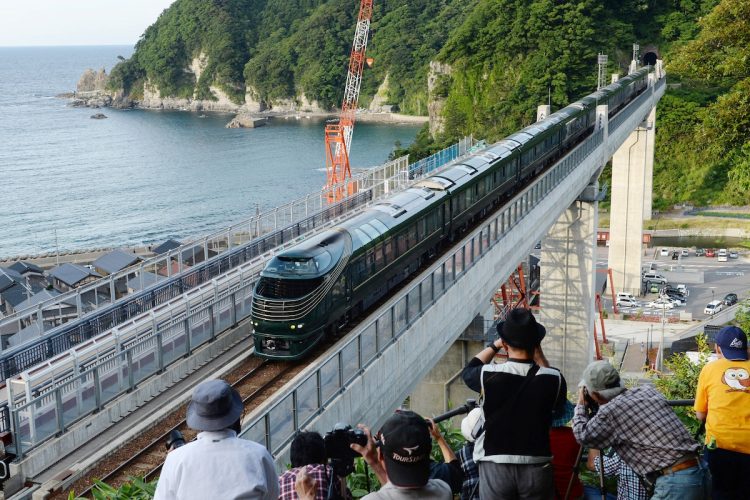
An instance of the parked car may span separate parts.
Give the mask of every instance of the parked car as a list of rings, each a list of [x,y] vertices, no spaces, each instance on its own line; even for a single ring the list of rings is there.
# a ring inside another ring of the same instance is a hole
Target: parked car
[[[671,309],[675,307],[674,303],[669,300],[661,298],[651,302],[646,306],[650,308],[663,309]]]
[[[733,293],[729,293],[724,297],[724,301],[723,301],[726,306],[730,306],[735,304],[738,302],[738,298],[737,294]]]
[[[659,291],[663,294],[677,295],[681,297],[685,296],[684,292],[680,289],[676,287],[674,287],[670,285],[665,286]]]
[[[728,253],[726,249],[720,249],[717,254],[718,258],[717,260],[720,262],[726,262],[728,258]]]
[[[659,297],[662,299],[671,301],[675,306],[676,307],[686,306],[686,302],[687,302],[685,298],[680,296],[674,295],[668,295],[664,294]]]
[[[629,307],[631,308],[640,307],[640,305],[635,299],[627,298],[621,298],[617,300],[617,306],[620,307],[625,308]]]
[[[681,254],[684,258],[685,257],[689,256],[689,250],[687,249],[682,249]]]
[[[695,255],[698,256],[702,256],[705,254],[705,250],[701,248],[697,248],[695,252]]]
[[[659,284],[655,283],[651,283],[648,291],[651,293],[658,293],[659,289]]]
[[[669,254],[669,250],[666,248],[662,248],[660,251],[660,255],[663,256],[668,256]]]
[[[688,295],[687,288],[685,284],[678,284],[676,287],[677,290],[682,293],[686,296]]]
[[[642,279],[643,281],[661,284],[667,284],[667,279],[661,275],[653,272],[647,272],[643,274]]]
[[[729,258],[736,259],[738,258],[738,252],[736,251],[730,251],[729,254]]]
[[[707,304],[704,310],[704,314],[713,315],[723,310],[724,305],[722,301],[718,300],[714,300]]]
[[[706,249],[705,252],[705,256],[710,258],[715,257],[715,251],[712,249]]]

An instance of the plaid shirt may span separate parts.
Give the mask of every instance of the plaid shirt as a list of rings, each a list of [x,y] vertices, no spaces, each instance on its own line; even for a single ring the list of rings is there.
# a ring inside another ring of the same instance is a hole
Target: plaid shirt
[[[647,500],[650,498],[635,472],[615,453],[611,457],[605,454],[603,459],[604,465],[604,475],[617,476],[617,500]],[[598,458],[595,462],[595,468],[598,473],[601,465]]]
[[[464,473],[464,478],[461,491],[461,500],[470,500],[479,499],[478,488],[475,489],[479,482],[479,473],[477,464],[474,462],[473,457],[474,444],[468,442],[458,451],[457,456],[461,464],[461,467]],[[475,494],[472,496],[472,491]]]
[[[332,475],[332,470],[330,466],[325,466],[322,464],[312,464],[306,466],[308,475],[316,481],[316,491],[315,500],[326,500],[328,491],[328,476]],[[298,467],[284,472],[279,478],[279,500],[297,500],[298,496],[295,489],[295,483],[297,474],[303,467]],[[334,489],[339,486],[339,480],[335,479]],[[352,498],[347,489],[346,494],[346,498]]]
[[[687,430],[668,405],[665,398],[653,386],[645,385],[624,392],[600,407],[596,415],[589,419],[583,405],[576,406],[573,422],[574,435],[580,444],[600,450],[611,446],[627,465],[640,475],[670,466],[685,455],[698,453],[700,446],[690,435]]]

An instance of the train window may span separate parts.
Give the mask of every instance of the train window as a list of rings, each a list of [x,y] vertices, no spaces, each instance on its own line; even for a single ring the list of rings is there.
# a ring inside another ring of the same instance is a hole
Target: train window
[[[371,249],[366,252],[366,262],[368,270],[372,270],[374,265],[375,259],[374,251]]]
[[[427,228],[427,224],[426,217],[422,217],[418,222],[417,228],[418,230],[418,238],[420,241],[424,239],[428,233]]]
[[[314,274],[318,271],[314,259],[309,257],[297,257],[277,256],[268,265],[268,270],[274,272],[282,274]],[[329,263],[331,258],[330,254],[325,253],[328,255]]]
[[[384,265],[383,252],[383,248],[382,244],[378,244],[374,249],[374,261],[376,270],[382,269]]]
[[[360,256],[352,262],[351,269],[352,267],[352,276],[353,286],[357,286],[361,283],[365,281],[367,275],[365,266],[364,257]]]
[[[333,287],[332,292],[334,299],[340,299],[346,296],[346,279],[344,274],[342,274]]]
[[[386,264],[391,263],[394,259],[393,255],[394,249],[394,241],[391,237],[385,241],[383,245],[384,251],[384,256]]]
[[[407,246],[409,247],[413,247],[418,242],[417,237],[417,231],[416,224],[414,224],[409,227],[407,231]]]
[[[388,228],[384,223],[379,220],[375,219],[374,219],[369,222],[369,223],[374,227],[382,234],[386,233],[388,232]]]
[[[397,236],[397,247],[398,255],[400,256],[406,253],[407,249],[407,241],[406,234],[402,233]]]

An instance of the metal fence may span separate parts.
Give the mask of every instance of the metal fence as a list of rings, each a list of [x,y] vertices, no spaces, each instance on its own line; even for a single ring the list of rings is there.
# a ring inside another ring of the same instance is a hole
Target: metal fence
[[[507,234],[509,230],[521,221],[534,206],[561,182],[603,142],[603,132],[599,131],[587,139],[576,149],[519,195],[495,216],[481,225],[464,245],[452,251],[438,263],[436,269],[422,280],[399,292],[394,304],[369,323],[358,326],[352,338],[335,352],[331,353],[320,363],[318,368],[298,383],[281,399],[253,420],[240,436],[264,444],[273,455],[279,454],[290,441],[296,432],[306,427],[332,400],[336,398],[362,374],[369,364],[392,344],[480,259]]]
[[[347,191],[349,185],[354,185],[356,193],[365,191],[384,184],[384,192],[396,189],[408,180],[405,173],[409,158],[405,156],[356,175],[344,183],[343,187],[328,188],[255,215],[243,221],[159,255],[150,258],[133,266],[90,283],[41,302],[28,309],[17,311],[0,321],[0,327],[6,332],[11,324],[18,331],[32,323],[38,323],[41,332],[55,330],[53,326],[45,323],[42,312],[65,302],[76,304],[76,313],[78,318],[99,308],[115,303],[119,297],[118,289],[132,282],[143,285],[142,278],[134,277],[137,272],[140,277],[146,271],[167,279],[175,275],[174,268],[180,271],[187,265],[193,266],[212,257],[247,243],[263,235],[276,232],[331,208],[329,197],[337,190]],[[385,185],[387,179],[393,179],[392,185]]]
[[[104,333],[97,337],[112,335],[116,337],[103,357],[97,350],[89,362],[85,356],[71,356],[59,368],[56,380],[39,389],[31,378],[20,381],[9,379],[10,406],[16,453],[21,456],[52,437],[64,432],[72,424],[95,411],[116,397],[131,390],[139,383],[227,330],[249,315],[252,290],[263,263],[257,257],[253,260],[236,258],[238,267],[226,280],[220,291],[213,283],[205,283],[163,305],[157,314],[142,321],[137,318],[122,327]],[[369,176],[367,183],[361,183],[362,193],[378,193],[367,198],[379,198],[392,191],[401,190],[408,181],[405,169],[381,170],[382,176]],[[48,349],[56,350],[53,343],[45,342],[37,347],[43,357]],[[9,430],[9,424],[3,428],[3,408],[0,408],[0,430]],[[219,265],[215,268],[225,273],[232,270]],[[197,302],[193,296],[202,294],[205,288],[205,294]],[[295,242],[294,237],[285,241]],[[13,369],[19,372],[17,363]]]
[[[421,177],[465,154],[470,151],[474,144],[473,137],[469,136],[462,139],[457,143],[430,156],[419,160],[409,166],[409,175],[411,179]]]

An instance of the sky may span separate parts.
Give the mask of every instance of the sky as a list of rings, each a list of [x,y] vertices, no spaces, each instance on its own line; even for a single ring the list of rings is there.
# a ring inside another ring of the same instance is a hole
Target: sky
[[[142,34],[174,0],[0,0],[0,46],[96,45],[134,45]]]

